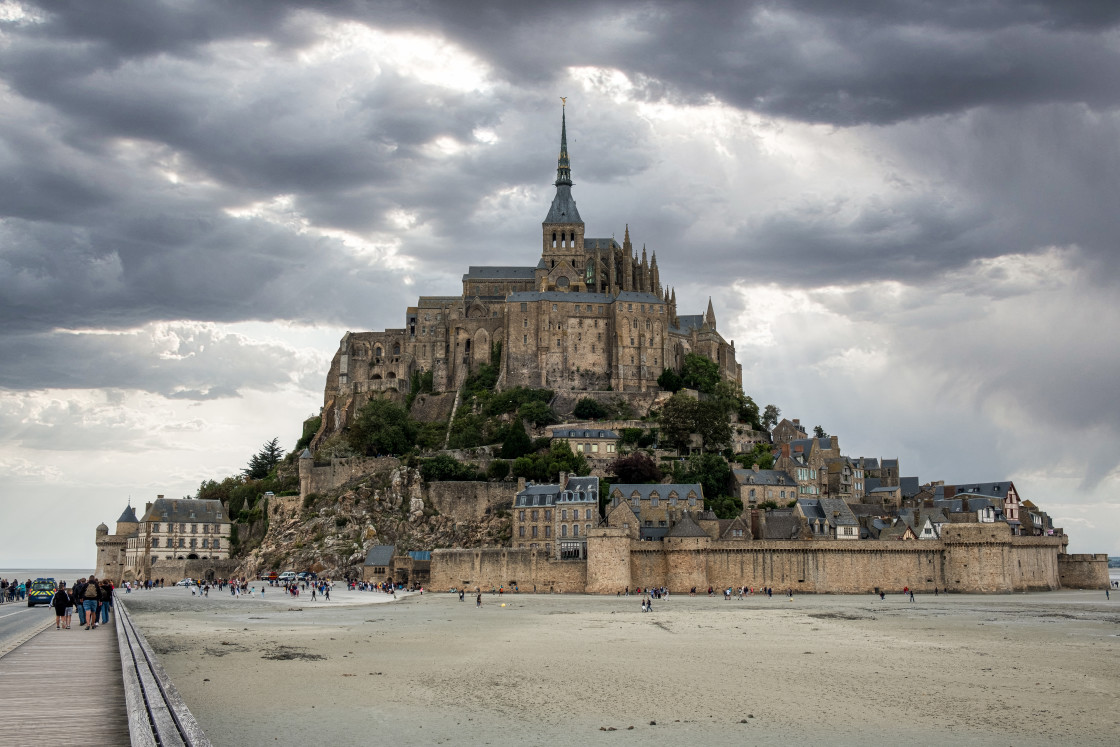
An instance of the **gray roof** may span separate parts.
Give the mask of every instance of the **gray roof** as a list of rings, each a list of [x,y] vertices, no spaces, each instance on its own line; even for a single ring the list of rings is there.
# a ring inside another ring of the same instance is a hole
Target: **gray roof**
[[[842,499],[830,498],[800,499],[797,502],[806,518],[823,520],[830,526],[854,526],[859,524],[858,519]]]
[[[579,224],[583,223],[576,206],[576,202],[572,196],[570,184],[556,184],[556,192],[548,213],[543,223],[574,224]]]
[[[515,496],[514,505],[518,507],[546,507],[556,505],[562,502],[598,502],[599,478],[592,476],[586,477],[570,476],[563,488],[558,484],[550,484],[528,485]]]
[[[776,510],[766,512],[763,539],[799,539],[802,526],[800,520],[793,514],[792,510]]]
[[[687,484],[624,484],[620,483],[611,485],[611,494],[613,495],[615,490],[619,490],[624,500],[629,500],[634,492],[638,492],[640,500],[645,501],[649,500],[652,492],[656,491],[661,499],[668,499],[670,493],[676,492],[679,499],[687,499],[689,491],[694,492],[698,500],[703,500],[703,490],[701,484],[697,483]]]
[[[871,458],[859,457],[857,461],[862,465],[864,469],[875,470],[879,469],[879,463],[877,458]]]
[[[921,490],[919,477],[916,476],[912,477],[900,477],[899,480],[901,489],[901,493],[904,498],[911,498],[918,494]]]
[[[139,523],[133,507],[129,504],[118,519],[118,523],[124,522]]]
[[[189,522],[225,522],[229,519],[220,500],[205,499],[203,500],[158,498],[146,512],[143,521],[184,523]]]
[[[943,498],[947,487],[952,487],[956,489],[956,494],[972,494],[1005,500],[1009,488],[1013,485],[1011,480],[997,482],[971,483],[958,484],[954,486],[939,486],[935,489],[935,498]]]
[[[373,566],[386,567],[390,565],[395,554],[395,545],[375,545],[368,550],[364,565],[369,566]]]
[[[706,537],[710,536],[696,523],[691,514],[692,513],[685,511],[681,518],[669,531],[666,536],[675,538],[692,537]]]
[[[463,280],[501,279],[533,280],[535,276],[535,267],[505,266],[468,266],[468,272],[463,276]]]
[[[957,494],[963,497],[955,497],[951,499],[935,499],[933,504],[937,507],[952,513],[961,513],[966,512],[963,505],[966,497],[968,501],[968,507],[967,512],[975,512],[985,508],[998,508],[1002,513],[1002,503],[998,506],[994,506],[991,499],[987,497],[964,494]]]
[[[618,295],[616,300],[622,302],[641,302],[660,305],[666,303],[651,293],[636,291],[621,291]]]
[[[612,430],[604,429],[582,429],[569,428],[565,429],[554,429],[552,432],[552,437],[557,438],[598,438],[615,439],[619,438],[618,434]]]
[[[748,485],[778,485],[797,486],[797,481],[784,470],[773,470],[733,469],[734,478],[741,484]]]
[[[698,329],[704,324],[704,315],[697,315],[677,315],[678,325],[677,329],[680,331],[689,331],[694,328]]]
[[[899,460],[897,458],[891,459],[884,458],[882,461],[882,466],[884,469],[891,468],[897,469]]]
[[[611,295],[591,292],[537,291],[520,291],[509,294],[506,301],[510,303],[541,301],[584,303],[609,304],[615,300]]]
[[[880,486],[872,489],[867,492],[874,493],[883,493],[887,492],[900,491],[902,488],[895,486]]]
[[[593,251],[597,249],[605,250],[613,248],[622,248],[613,238],[590,238],[584,237],[584,248]]]
[[[869,493],[881,486],[881,479],[873,477],[865,477],[864,482],[864,490]]]

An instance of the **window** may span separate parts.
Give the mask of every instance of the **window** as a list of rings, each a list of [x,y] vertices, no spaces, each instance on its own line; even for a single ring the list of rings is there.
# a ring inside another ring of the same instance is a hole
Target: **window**
[[[185,547],[185,539],[181,537],[180,536],[178,545],[180,548]]]
[[[567,525],[561,525],[561,531],[560,536],[563,537],[567,537]]]
[[[557,338],[556,341],[556,346],[558,349],[561,345],[561,341],[560,338]]]
[[[553,311],[557,311],[557,304],[553,303],[552,305],[552,309]]]
[[[526,302],[522,302],[521,304],[520,302],[520,311],[523,312],[527,312],[527,308],[528,304]]]
[[[544,534],[545,538],[551,538],[551,531],[552,527],[547,525],[544,528]]]
[[[585,519],[591,520],[592,516],[592,512],[590,508],[587,508],[585,512]]]
[[[194,550],[197,546],[197,541],[195,538],[191,538],[190,543],[190,547]]]
[[[544,517],[546,521],[551,521],[552,519],[552,513],[551,509],[545,509],[545,515]]]
[[[519,521],[520,521],[524,522],[526,518],[526,511],[524,510],[520,510],[519,513]]]
[[[215,538],[211,542],[211,549],[216,549],[214,550],[220,549],[220,539]]]
[[[597,453],[599,450],[599,444],[592,444],[591,447],[592,452]]]
[[[528,340],[527,339],[527,335],[523,335],[523,344],[527,344]]]
[[[535,509],[531,511],[531,517],[532,521],[537,521],[538,519],[538,514],[539,514],[538,510]]]
[[[523,328],[527,328],[528,326],[528,321],[527,319],[523,319]]]
[[[568,517],[568,513],[566,509],[561,510],[561,520],[566,521]]]
[[[573,537],[577,537],[579,536],[580,526],[577,524],[573,524],[572,529],[572,535]]]
[[[534,525],[531,529],[531,534],[532,538],[537,538],[538,536],[538,527]]]

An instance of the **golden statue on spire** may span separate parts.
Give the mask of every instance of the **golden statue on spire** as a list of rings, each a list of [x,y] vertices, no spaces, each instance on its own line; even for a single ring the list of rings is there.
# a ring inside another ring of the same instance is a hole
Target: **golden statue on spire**
[[[566,97],[560,97],[562,102],[562,108],[566,108]]]

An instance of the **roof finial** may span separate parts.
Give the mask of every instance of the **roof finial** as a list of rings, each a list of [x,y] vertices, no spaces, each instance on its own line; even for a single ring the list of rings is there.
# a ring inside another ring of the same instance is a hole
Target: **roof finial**
[[[567,152],[566,131],[566,97],[561,97],[562,103],[562,129],[560,153],[558,158],[557,177],[555,186],[565,185],[572,186],[569,157]]]

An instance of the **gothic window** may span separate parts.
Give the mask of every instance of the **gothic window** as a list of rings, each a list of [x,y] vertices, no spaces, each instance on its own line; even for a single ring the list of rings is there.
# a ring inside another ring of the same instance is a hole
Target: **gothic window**
[[[552,247],[555,248],[557,247],[557,236],[555,232],[553,232],[552,237]]]
[[[393,355],[396,356],[400,355],[400,347],[399,343],[395,344],[394,343],[393,351]]]

